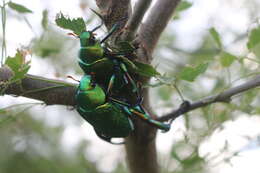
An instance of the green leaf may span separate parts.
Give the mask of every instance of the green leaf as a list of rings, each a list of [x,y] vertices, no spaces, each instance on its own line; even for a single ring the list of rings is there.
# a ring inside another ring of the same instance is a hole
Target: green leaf
[[[175,11],[177,13],[178,13],[182,11],[186,10],[192,6],[192,3],[191,3],[187,1],[181,1],[177,7]]]
[[[196,77],[205,72],[208,66],[208,63],[204,63],[202,64],[201,64],[195,67],[186,67],[180,72],[178,77],[183,80],[190,81],[188,82],[192,82],[194,81]]]
[[[212,27],[212,29],[211,27],[209,31],[212,37],[216,43],[219,49],[222,49],[222,45],[221,40],[219,34],[215,29],[215,28]]]
[[[30,68],[29,62],[25,62],[25,55],[23,51],[18,50],[15,56],[13,57],[8,56],[5,62],[5,65],[9,66],[12,71],[13,71],[14,75],[11,80],[18,80],[24,78],[25,74],[27,73]]]
[[[20,13],[32,13],[32,11],[24,6],[16,3],[10,2],[9,1],[8,5],[10,8]]]
[[[45,29],[46,30],[48,26],[48,11],[46,10],[45,9],[42,13],[42,17],[43,15],[42,19],[41,24],[44,30]]]
[[[220,62],[223,67],[229,67],[234,61],[235,59],[236,61],[236,56],[233,55],[227,52],[222,52],[220,55]]]
[[[48,58],[52,57],[53,58],[57,58],[61,52],[64,47],[65,43],[69,38],[65,36],[60,32],[56,30],[52,27],[50,27],[42,33],[39,38],[36,38],[32,40],[32,50],[34,54],[42,58]]]
[[[254,29],[250,32],[249,37],[249,39],[247,45],[248,49],[252,52],[258,57],[260,58],[260,27]]]
[[[194,170],[194,168],[200,169],[198,168],[200,164],[204,165],[205,162],[203,158],[199,156],[198,151],[196,151],[194,152],[188,157],[184,159],[183,159],[181,163],[182,163],[183,167],[190,168],[192,170]],[[198,172],[202,172],[204,171],[200,171]]]
[[[173,92],[172,88],[171,88],[168,86],[163,86],[159,88],[158,91],[158,95],[163,101],[167,101],[171,98],[172,94],[172,90]]]
[[[127,69],[128,69],[133,72],[135,72],[137,69],[136,65],[130,60],[127,58],[123,56],[117,56],[119,57],[115,57],[121,60],[121,62],[122,60],[125,65],[126,63]]]
[[[136,72],[140,75],[148,77],[154,77],[160,75],[159,71],[158,73],[157,70],[155,68],[148,64],[143,63],[135,61],[134,63],[136,67],[137,67]]]
[[[68,17],[66,18],[62,13],[58,13],[60,14],[57,14],[55,21],[58,26],[64,29],[67,29],[73,31],[75,34],[80,35],[80,33],[81,33],[86,30],[86,26],[84,21],[83,18],[79,18],[71,19]]]
[[[130,42],[124,41],[122,41],[118,43],[120,53],[121,52],[132,52],[136,50],[136,49]]]
[[[180,18],[180,13],[188,9],[192,6],[192,5],[193,4],[187,1],[181,1],[177,7],[175,11],[175,14],[173,19],[177,20],[178,19]]]

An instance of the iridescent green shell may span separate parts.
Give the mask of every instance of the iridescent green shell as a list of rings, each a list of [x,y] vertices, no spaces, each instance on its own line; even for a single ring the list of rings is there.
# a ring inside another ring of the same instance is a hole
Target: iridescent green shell
[[[116,61],[110,58],[106,57],[104,57],[104,49],[99,42],[96,41],[93,35],[89,32],[85,31],[79,36],[80,38],[80,46],[78,62],[81,68],[84,72],[84,73],[92,76],[93,80],[104,88],[108,88],[107,87],[112,76],[113,75],[115,75],[115,79],[114,84],[112,90],[112,92],[117,94],[118,95],[124,95],[129,93],[124,92],[127,90],[131,92],[131,87],[130,85],[130,90],[128,86],[126,86],[127,82],[121,69],[116,68]],[[135,97],[135,95],[132,96]]]
[[[92,76],[86,75],[82,77],[82,78],[79,85],[76,96],[77,104],[80,107],[84,109],[91,110],[96,108],[96,107],[105,103],[106,96],[103,90],[99,85],[95,85],[91,83],[91,77]]]
[[[94,128],[98,135],[102,135],[108,137],[124,137],[128,136],[133,129],[132,123],[131,121],[121,107],[116,104],[108,102],[104,102],[106,97],[104,92],[100,86],[91,84],[91,78],[89,75],[85,75],[81,80],[77,92],[76,96],[77,104],[77,110],[81,116],[91,124]]]
[[[133,130],[133,126],[131,121],[121,109],[116,105],[112,103],[106,103],[102,105],[101,105],[90,111],[82,108],[80,107],[77,109],[80,115],[92,125],[98,135],[104,135],[108,137],[124,137],[128,136],[131,131]]]

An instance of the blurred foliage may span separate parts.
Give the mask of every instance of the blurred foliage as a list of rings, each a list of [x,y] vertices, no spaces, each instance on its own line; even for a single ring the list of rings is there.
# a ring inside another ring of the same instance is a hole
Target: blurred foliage
[[[62,126],[54,127],[50,127],[42,122],[31,117],[27,111],[23,111],[14,117],[18,118],[12,123],[0,124],[0,134],[1,138],[0,143],[1,146],[0,151],[0,156],[5,156],[0,158],[0,173],[12,173],[19,172],[23,173],[34,172],[45,173],[49,172],[56,173],[86,172],[85,169],[92,173],[98,173],[95,163],[89,161],[84,154],[87,145],[87,141],[82,140],[72,153],[65,152],[61,146],[61,139],[64,129]],[[15,114],[11,108],[5,114],[12,116]],[[1,112],[0,114],[1,118],[3,115]]]
[[[259,59],[260,55],[260,26],[257,26],[259,27],[253,29],[250,33],[249,38],[249,40],[247,44],[248,49],[254,53]]]
[[[203,74],[206,70],[208,66],[208,63],[203,63],[205,64],[199,64],[198,66],[194,67],[187,67],[183,68],[179,75],[179,77],[180,79],[192,82],[196,79],[195,78],[201,74]]]
[[[42,19],[41,24],[43,29],[46,30],[48,29],[48,10],[45,9],[42,13]]]
[[[235,59],[236,61],[236,57],[235,56],[231,54],[226,52],[222,52],[220,55],[220,62],[223,67],[229,67],[234,61]]]
[[[162,36],[160,42],[154,55],[156,70],[152,69],[148,66],[141,66],[148,69],[149,75],[156,75],[158,70],[162,76],[154,80],[145,86],[151,87],[151,105],[158,114],[177,107],[182,103],[183,99],[193,101],[221,92],[226,89],[246,81],[259,73],[259,62],[260,29],[259,22],[254,21],[259,17],[259,3],[255,1],[246,2],[241,6],[249,11],[247,18],[250,25],[247,30],[239,33],[232,30],[226,31],[219,25],[220,21],[214,22],[219,16],[211,16],[207,22],[207,29],[202,33],[195,33],[199,40],[192,48],[179,45],[179,31],[173,30],[176,24],[185,20],[185,16],[190,10],[197,7],[196,2],[184,1],[178,6],[177,13]],[[92,158],[85,153],[90,144],[85,139],[81,139],[77,146],[73,149],[73,153],[62,145],[62,136],[67,127],[63,125],[52,126],[40,119],[36,118],[39,113],[25,111],[33,105],[16,106],[9,108],[4,108],[5,100],[0,103],[0,173],[24,172],[29,173],[37,172],[41,173],[101,172],[97,166],[101,160],[94,162]],[[230,148],[228,141],[223,141],[223,146],[214,154],[210,153],[202,154],[202,145],[218,132],[224,130],[227,123],[238,120],[241,115],[254,116],[259,116],[260,110],[259,88],[249,91],[233,98],[232,103],[218,103],[190,112],[182,117],[178,123],[183,123],[184,129],[174,131],[173,135],[177,136],[172,142],[169,138],[168,143],[174,142],[168,155],[160,154],[163,173],[194,173],[213,172],[214,166],[225,163],[230,164],[233,157],[237,157],[239,151],[228,152]],[[44,9],[42,15],[41,22],[36,34],[27,47],[36,62],[40,59],[49,63],[49,68],[53,68],[56,76],[64,77],[72,73],[80,74],[76,61],[79,45],[77,40],[67,35],[66,31],[62,30],[53,24],[49,15],[49,9]],[[18,80],[29,70],[29,64],[21,50],[13,57],[8,57],[5,63],[13,69]],[[29,15],[37,9],[29,9],[22,5],[9,2],[7,6],[21,14]],[[78,19],[79,28],[70,28],[64,15],[60,15],[59,25],[78,33],[83,27],[83,18]],[[124,173],[128,172],[124,162],[118,161],[118,165],[111,171],[117,173]],[[79,10],[86,11],[87,0],[81,0]],[[61,121],[66,121],[67,117],[57,110],[57,114],[61,114]],[[87,29],[93,20],[90,14],[88,18]],[[188,42],[194,42],[191,35]],[[230,8],[235,8],[230,0]]]
[[[223,48],[222,47],[221,39],[220,38],[219,34],[216,30],[215,28],[210,28],[209,31],[212,37],[216,43],[219,49]]]
[[[32,49],[33,53],[38,56],[44,58],[52,57],[57,55],[61,52],[65,45],[63,44],[69,39],[64,38],[59,32],[53,29],[49,29],[45,31],[44,32],[39,39],[38,37],[32,41],[32,45],[33,45]]]
[[[259,41],[260,35],[258,22],[254,23],[254,17],[258,18],[259,13],[255,13],[249,21],[255,24],[253,29],[249,29],[242,33],[231,33],[233,42],[231,40],[228,45],[222,29],[220,33],[218,27],[208,25],[208,32],[203,33],[195,48],[189,49],[189,47],[179,47],[177,40],[179,39],[177,34],[173,32],[175,24],[182,20],[182,16],[178,17],[178,21],[173,21],[173,28],[169,27],[163,34],[155,54],[155,65],[159,64],[158,69],[160,72],[165,73],[168,78],[176,78],[173,82],[179,89],[185,100],[195,101],[202,98],[219,93],[230,87],[235,86],[252,78],[259,73]],[[164,168],[162,172],[169,173],[210,172],[220,165],[226,164],[232,166],[232,158],[239,156],[240,151],[233,151],[227,140],[220,150],[207,153],[203,152],[202,144],[207,142],[211,136],[226,129],[225,124],[231,121],[235,121],[243,115],[254,116],[259,116],[259,89],[257,88],[234,97],[230,104],[218,103],[188,113],[181,118],[186,126],[184,132],[178,132],[177,136],[173,143],[171,151],[171,157],[165,155],[161,162]],[[173,107],[177,108],[183,101],[175,87],[160,86],[154,89],[151,93],[158,96],[152,96],[152,106],[159,112]],[[203,64],[207,64],[206,70],[201,70],[200,74],[198,68]],[[209,23],[214,23],[213,20],[218,17],[214,15]],[[153,104],[154,99],[157,99],[157,103]],[[253,140],[248,139],[248,145]],[[192,43],[193,39],[191,36],[190,40]],[[194,2],[190,9],[196,3]],[[184,135],[181,138],[180,133]]]
[[[15,3],[11,2],[8,2],[8,6],[12,9],[20,13],[32,13],[32,10],[31,10],[20,4]]]
[[[75,39],[68,35],[66,35],[66,32],[61,32],[57,27],[50,24],[48,13],[49,13],[48,10],[43,10],[42,15],[41,26],[43,30],[39,36],[32,39],[30,44],[29,47],[34,55],[38,56],[36,57],[47,59],[47,61],[51,64],[60,64],[54,67],[54,68],[56,72],[55,76],[59,77],[63,77],[67,76],[67,73],[71,73],[71,69],[76,70],[77,73],[81,72],[78,67],[76,61],[77,51],[74,47],[77,40],[72,40]],[[62,61],[64,63],[59,63]]]
[[[192,6],[192,3],[188,1],[184,0],[180,2],[175,11],[174,17],[175,21],[176,19],[180,19],[180,13],[188,9]]]
[[[9,57],[8,56],[5,62],[5,66],[6,65],[12,70],[14,74],[10,80],[13,81],[19,80],[23,78],[30,68],[30,61],[26,61],[27,52],[22,50],[17,50],[17,52],[14,57]]]

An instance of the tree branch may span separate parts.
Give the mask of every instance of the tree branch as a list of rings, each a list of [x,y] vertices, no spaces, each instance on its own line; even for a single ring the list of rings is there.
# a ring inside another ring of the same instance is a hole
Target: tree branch
[[[232,96],[239,94],[246,91],[260,86],[260,75],[259,75],[254,78],[242,84],[235,87],[231,88],[216,95],[212,96],[210,96],[201,100],[188,104],[189,103],[185,102],[177,109],[168,114],[165,115],[158,118],[157,120],[162,121],[174,120],[175,119],[181,115],[198,108],[204,107],[210,104],[218,102],[228,102],[231,100]]]
[[[146,52],[147,53],[142,53],[144,57],[145,54],[151,55],[155,47],[162,32],[171,18],[173,14],[173,13],[180,1],[181,0],[158,0],[153,7],[150,12],[145,23],[141,26],[137,36],[139,36],[138,40],[144,48]],[[152,59],[151,56],[147,56],[145,57],[147,62],[151,62]]]
[[[19,82],[20,81],[16,82],[10,83],[10,79],[12,78],[12,71],[7,67],[4,67],[0,68],[0,91],[4,91],[0,93],[5,94],[6,94],[18,96],[22,96],[43,101],[48,105],[58,104],[61,105],[66,105],[75,106],[76,104],[75,96],[76,92],[76,85],[74,84],[58,80],[54,80],[41,77],[32,75],[26,75],[26,77]]]
[[[140,120],[136,120],[134,124],[136,129],[130,136],[126,138],[126,145],[127,159],[129,164],[130,172],[135,173],[149,172],[150,173],[159,173],[159,168],[157,160],[156,145],[155,146],[156,129],[144,123]],[[157,1],[145,23],[140,29],[138,33],[138,38],[137,42],[141,43],[141,47],[138,50],[138,59],[144,62],[149,64],[151,61],[151,55],[161,33],[166,26],[171,16],[179,1],[171,0],[161,0]],[[152,112],[149,106],[148,100],[148,90],[146,90],[142,93],[144,97],[144,106],[148,111],[151,116]],[[140,21],[136,21],[136,24],[127,23],[133,25],[133,28],[129,29],[135,31],[137,27],[136,25],[141,21],[144,14],[132,14],[137,16]],[[146,6],[148,9],[148,1],[146,5],[144,2],[139,2],[141,6]],[[145,12],[144,10],[140,12]],[[128,32],[127,30],[124,32]]]
[[[96,0],[96,3],[100,10],[102,17],[103,15],[105,26],[109,29],[117,22],[123,19],[124,18],[128,19],[128,18],[131,14],[131,1],[129,0]],[[124,23],[128,22],[127,21],[126,19]],[[124,26],[124,25],[125,24],[121,25]]]
[[[134,9],[133,13],[129,19],[127,23],[125,28],[126,28],[122,37],[123,40],[133,40],[134,38],[134,36],[143,18],[145,13],[149,7],[152,1],[153,0],[140,0],[138,1],[137,1],[134,7]]]
[[[135,173],[149,172],[150,173],[159,173],[159,168],[157,160],[156,147],[155,143],[156,129],[137,119],[134,121],[135,127],[135,131],[129,135],[126,139],[126,144],[125,146],[127,154],[127,158],[130,172]],[[171,16],[179,1],[169,0],[164,0],[162,1],[157,1],[156,5],[152,10],[144,26],[139,30],[141,31],[137,34],[140,35],[138,42],[140,42],[141,46],[138,53],[138,59],[146,63],[151,63],[151,55],[154,48],[161,33],[165,27]],[[130,25],[129,31],[133,33],[127,33],[127,30],[124,31],[126,35],[125,39],[129,38],[127,35],[131,36],[139,26],[138,26],[145,12],[146,11],[141,9],[142,6],[148,8],[150,2],[146,2],[142,1],[137,3],[139,3],[137,7],[135,7],[139,10],[134,13],[128,24]],[[145,107],[148,108],[150,114],[151,110],[148,106],[148,98],[145,94],[144,101]],[[142,14],[137,14],[140,12]]]

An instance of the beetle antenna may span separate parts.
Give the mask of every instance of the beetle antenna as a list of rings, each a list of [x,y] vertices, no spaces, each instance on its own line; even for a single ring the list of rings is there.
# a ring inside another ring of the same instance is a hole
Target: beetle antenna
[[[101,20],[101,24],[96,27],[90,31],[91,33],[96,31],[98,29],[104,24],[102,15],[97,12],[94,10],[90,8],[90,10],[96,14]]]
[[[114,24],[112,28],[108,33],[100,42],[100,44],[101,44],[107,40],[119,27],[120,25],[119,26],[116,22],[116,24]]]
[[[101,44],[107,40],[114,32],[121,28],[124,22],[124,21],[128,19],[129,18],[125,17],[123,18],[119,21],[114,24],[108,33],[100,42],[100,44]]]

